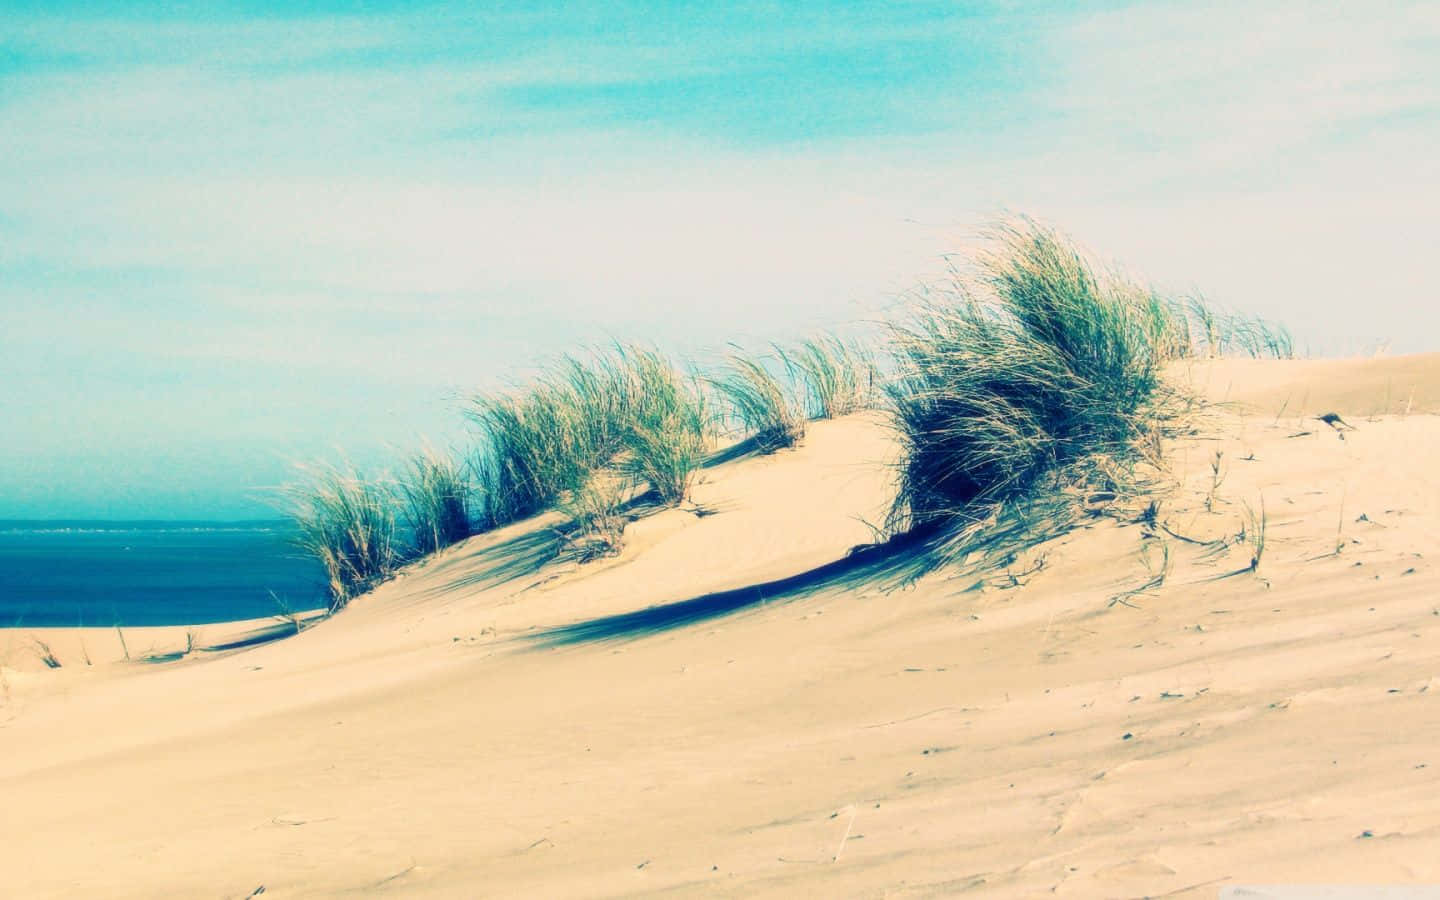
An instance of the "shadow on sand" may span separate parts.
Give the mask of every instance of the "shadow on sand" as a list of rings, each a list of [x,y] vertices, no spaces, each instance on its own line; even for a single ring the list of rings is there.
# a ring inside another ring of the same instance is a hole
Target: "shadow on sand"
[[[858,546],[844,557],[805,572],[764,583],[710,593],[678,602],[590,620],[548,630],[532,636],[533,641],[544,648],[602,641],[640,638],[733,613],[764,603],[788,602],[831,589],[852,590],[868,586],[889,590],[901,587],[932,571],[938,563],[937,545],[940,535],[936,528],[902,534],[883,543]]]
[[[551,526],[539,525],[534,528],[486,548],[474,554],[455,558],[436,570],[442,573],[445,569],[463,566],[467,570],[428,591],[433,596],[480,585],[492,586],[535,574],[558,553],[560,540],[557,531]]]
[[[253,647],[293,636],[329,617],[322,614],[299,621],[284,621],[249,632],[233,640],[223,643],[203,646],[195,649],[206,653],[228,651]]]
[[[195,646],[186,650],[160,653],[150,652],[136,658],[136,661],[149,664],[165,664],[179,661],[193,654],[213,654],[255,647],[292,637],[330,617],[328,612],[309,613],[293,618],[279,616],[277,622],[248,631],[222,643]]]
[[[712,468],[760,453],[759,443],[756,438],[752,436],[714,452],[707,457],[702,464],[702,468]]]

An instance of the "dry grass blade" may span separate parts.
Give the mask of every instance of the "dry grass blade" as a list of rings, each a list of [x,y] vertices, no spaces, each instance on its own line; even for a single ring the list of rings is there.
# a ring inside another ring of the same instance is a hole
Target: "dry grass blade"
[[[52,651],[50,646],[45,642],[37,638],[32,638],[36,651],[42,662],[47,668],[56,669],[61,668],[61,663]]]
[[[1246,566],[1202,580],[1207,582],[1221,580],[1242,575],[1251,574],[1258,577],[1265,553],[1267,538],[1268,517],[1265,508],[1264,497],[1262,493],[1258,514],[1248,503],[1244,504],[1244,515],[1241,528],[1235,539],[1236,544],[1243,543],[1247,545],[1250,551],[1250,560]],[[1260,580],[1268,585],[1267,581],[1261,576]]]
[[[581,563],[604,557],[618,555],[623,546],[624,530],[629,521],[623,510],[633,493],[633,488],[628,481],[616,473],[602,472],[593,477],[560,505],[560,510],[569,517],[568,527],[560,532],[565,553]]]
[[[1142,558],[1146,568],[1150,573],[1150,579],[1137,587],[1125,590],[1111,597],[1107,605],[1112,607],[1117,604],[1138,608],[1132,601],[1135,597],[1163,586],[1171,568],[1170,546],[1163,538],[1152,535],[1142,546]],[[1156,544],[1160,546],[1161,558],[1157,567],[1150,550]]]

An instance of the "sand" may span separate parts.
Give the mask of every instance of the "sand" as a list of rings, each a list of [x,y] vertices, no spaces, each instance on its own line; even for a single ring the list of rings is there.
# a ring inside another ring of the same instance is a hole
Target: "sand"
[[[163,664],[74,655],[81,633],[47,635],[61,668],[40,666],[25,632],[6,635],[0,732],[0,893],[13,896],[324,896],[359,893],[422,896],[812,895],[817,896],[1212,896],[1226,883],[1440,881],[1440,475],[1440,355],[1363,361],[1221,362],[1176,369],[1226,405],[1165,451],[1176,486],[1161,497],[1156,527],[1100,517],[979,582],[940,571],[896,592],[860,578],[807,593],[746,589],[820,567],[870,539],[889,501],[895,445],[873,415],[815,424],[800,449],[713,467],[695,493],[703,515],[677,510],[632,525],[622,556],[581,566],[548,558],[549,521],[525,522],[447,550],[295,637],[249,649],[192,653]],[[676,623],[664,605],[704,596],[731,612]],[[1210,549],[1196,542],[1255,533],[1262,507],[1267,541],[1256,572],[1248,542]],[[554,630],[655,606],[662,612],[579,631]],[[152,636],[158,652],[184,647],[182,629]],[[1335,411],[1354,427],[1343,435],[1312,416]],[[1164,569],[1164,584],[1130,594]]]

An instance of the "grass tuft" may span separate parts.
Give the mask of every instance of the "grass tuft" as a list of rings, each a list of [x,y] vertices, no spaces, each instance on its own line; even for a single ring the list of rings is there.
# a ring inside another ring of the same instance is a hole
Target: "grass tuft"
[[[622,469],[635,480],[646,482],[664,504],[681,503],[704,456],[709,415],[697,385],[657,351],[635,345],[621,345],[585,359],[569,357],[546,369],[529,385],[511,393],[477,396],[468,414],[481,427],[485,441],[478,466],[486,491],[485,519],[495,526],[532,515],[585,488],[594,474],[609,467]]]
[[[412,457],[407,475],[399,484],[404,501],[404,512],[411,530],[413,553],[420,556],[428,555],[465,539],[472,533],[471,511],[472,501],[472,487],[463,469],[458,463],[427,448]]]
[[[731,354],[720,374],[710,379],[711,384],[726,403],[729,421],[752,439],[757,449],[766,453],[793,446],[804,436],[805,418],[792,398],[790,390],[768,369],[763,360],[745,356],[737,350]]]
[[[661,505],[676,506],[687,498],[696,473],[704,462],[709,446],[708,432],[710,415],[697,379],[683,376],[667,358],[652,350],[628,347],[621,350],[619,374],[623,376],[628,407],[621,419],[621,453],[617,460],[617,468],[634,482],[647,484]]]
[[[1206,358],[1241,355],[1257,358],[1290,359],[1295,357],[1293,337],[1284,325],[1259,317],[1217,309],[1199,296],[1195,294],[1176,306],[1177,317],[1189,330],[1189,355]]]
[[[526,392],[477,397],[469,413],[482,427],[487,444],[480,454],[478,466],[485,486],[485,519],[497,525],[524,518],[554,503],[566,489],[579,486],[590,469],[594,453],[578,399],[561,385],[540,382]]]
[[[623,509],[633,493],[633,486],[624,478],[613,472],[601,472],[587,481],[585,485],[573,492],[558,507],[569,518],[569,527],[562,532],[562,540],[570,555],[581,562],[618,555],[623,545],[624,530],[629,521]]]
[[[300,533],[297,544],[320,562],[326,574],[331,613],[344,607],[350,599],[392,574],[400,561],[394,495],[380,483],[363,479],[353,472],[331,467],[317,471],[310,487],[292,491],[296,503],[292,514]]]
[[[958,276],[919,307],[909,324],[893,327],[892,342],[900,368],[888,391],[893,422],[905,452],[897,500],[889,518],[892,530],[948,524],[964,529],[992,517],[983,510],[1004,508],[1033,493],[1042,480],[1085,458],[1123,460],[1134,455],[1136,442],[1148,434],[1153,414],[1149,406],[1159,383],[1159,365],[1183,352],[1176,307],[1128,281],[1100,273],[1061,235],[1027,220],[1015,220],[996,228],[994,249],[980,257],[974,277]],[[1106,479],[1124,466],[1105,465]]]
[[[859,342],[847,342],[834,335],[826,335],[800,343],[793,351],[778,351],[791,379],[804,385],[807,412],[811,419],[829,419],[854,413],[871,405],[875,397],[877,368],[872,354]]]

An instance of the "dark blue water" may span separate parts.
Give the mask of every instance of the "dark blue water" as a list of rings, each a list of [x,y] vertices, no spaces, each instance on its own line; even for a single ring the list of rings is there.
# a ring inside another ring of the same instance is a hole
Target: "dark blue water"
[[[0,519],[0,626],[83,626],[199,624],[276,615],[282,603],[297,611],[325,606],[321,569],[290,545],[294,533],[285,521],[225,522],[16,521]]]

